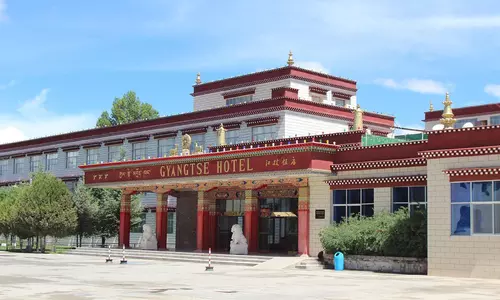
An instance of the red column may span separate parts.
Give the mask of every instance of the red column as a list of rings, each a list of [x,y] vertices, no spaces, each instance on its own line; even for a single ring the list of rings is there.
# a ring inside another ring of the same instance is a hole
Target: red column
[[[131,194],[122,194],[121,199],[120,213],[120,217],[119,240],[119,248],[123,247],[123,244],[126,248],[130,248],[130,216],[131,198]]]
[[[156,234],[158,250],[167,250],[167,229],[168,211],[167,200],[168,194],[161,193],[157,193],[156,219]]]
[[[309,223],[310,219],[309,196],[309,187],[299,187],[298,210],[298,250],[299,254],[305,255],[309,255]]]
[[[212,249],[212,252],[216,247],[217,223],[216,204],[216,200],[214,199],[210,199],[209,201],[208,199],[209,215],[208,220],[209,224],[208,233],[207,231],[208,237],[208,243],[207,247]]]
[[[209,206],[208,202],[204,198],[204,191],[199,191],[198,194],[197,217],[197,251],[208,250],[208,240],[209,226]]]
[[[245,203],[244,226],[244,234],[247,240],[248,244],[248,252],[258,252],[258,225],[259,219],[258,204],[258,200],[253,194],[253,190],[245,190]]]

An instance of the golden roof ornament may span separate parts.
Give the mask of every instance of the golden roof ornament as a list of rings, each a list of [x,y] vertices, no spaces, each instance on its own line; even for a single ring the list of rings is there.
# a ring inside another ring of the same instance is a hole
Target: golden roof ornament
[[[188,135],[187,133],[183,135],[181,139],[182,145],[182,154],[185,155],[189,155],[190,153],[190,149],[192,140],[189,134]]]
[[[287,66],[291,66],[294,65],[293,55],[291,49],[289,52],[287,64],[289,65]]]
[[[354,123],[352,129],[354,131],[359,130],[363,130],[363,110],[361,109],[359,103],[354,111],[353,110],[354,116]]]
[[[430,101],[429,111],[431,112],[434,111],[434,107],[433,106],[432,101]]]
[[[219,127],[216,131],[217,131],[217,137],[218,146],[222,146],[226,145],[226,143],[225,132],[228,131],[224,128],[222,122]]]
[[[456,123],[456,119],[454,117],[451,106],[452,102],[449,98],[449,94],[447,91],[446,95],[444,103],[443,101],[444,107],[442,117],[442,119],[440,119],[440,123],[444,125],[444,129],[453,129],[454,124]]]
[[[199,72],[197,73],[196,82],[195,80],[196,85],[198,85],[202,83],[200,73]]]

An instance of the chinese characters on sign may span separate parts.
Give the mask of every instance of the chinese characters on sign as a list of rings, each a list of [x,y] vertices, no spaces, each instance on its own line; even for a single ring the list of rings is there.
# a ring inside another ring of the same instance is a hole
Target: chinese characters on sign
[[[265,165],[266,167],[271,166],[275,167],[286,166],[291,165],[289,166],[294,166],[297,164],[295,158],[295,157],[290,158],[292,159],[284,158],[279,159],[279,158],[271,160],[266,160]]]

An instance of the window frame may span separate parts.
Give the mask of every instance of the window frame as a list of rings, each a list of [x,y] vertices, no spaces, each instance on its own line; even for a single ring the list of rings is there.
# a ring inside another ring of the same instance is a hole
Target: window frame
[[[412,213],[414,208],[412,207],[415,207],[419,205],[424,205],[425,210],[427,210],[428,195],[427,194],[427,186],[417,185],[419,186],[400,186],[392,187],[391,190],[391,212],[394,213],[398,210],[394,210],[394,206],[395,204],[400,205],[406,204],[406,206],[409,210],[410,214]],[[410,189],[413,188],[421,188],[423,187],[424,189],[425,200],[422,204],[422,202],[411,202],[411,193]],[[397,188],[406,188],[408,189],[407,196],[407,201],[405,202],[395,202],[394,199],[394,189]]]
[[[56,152],[52,153],[47,153],[46,155],[45,162],[46,160],[45,170],[48,171],[53,171],[57,167],[58,161],[58,153]]]
[[[191,135],[191,139],[190,152],[192,153],[196,152],[195,151],[196,142],[200,142],[200,138],[199,140],[198,137],[202,136],[201,143],[202,141],[201,145],[203,148],[204,151],[206,149],[205,144],[206,142],[205,133],[196,133],[198,134],[193,134]],[[198,146],[200,146],[199,144]]]
[[[18,157],[13,159],[13,174],[20,174],[24,173],[24,165],[25,157]],[[18,162],[22,161],[21,162],[21,163]]]
[[[90,148],[86,149],[86,161],[87,165],[98,164],[99,162],[99,153],[100,147],[93,147],[95,148]],[[91,157],[95,159],[96,160],[91,160]],[[94,152],[95,150],[95,154]]]
[[[247,94],[249,95],[245,95],[227,98],[225,99],[226,103],[226,106],[238,105],[239,104],[251,102],[253,99],[253,94]]]
[[[278,128],[276,123],[271,125],[256,126],[252,126],[252,142],[258,142],[277,139]],[[262,128],[262,130],[263,128],[265,132],[259,133],[254,132]],[[260,136],[264,136],[263,140],[255,138]],[[264,129],[271,128],[271,131],[267,132]]]
[[[227,130],[225,134],[226,140],[226,144],[228,145],[232,145],[237,144],[240,142],[238,141],[240,136],[239,132],[240,133],[238,129],[233,129],[235,130]],[[235,136],[230,136],[233,135]]]
[[[0,176],[7,175],[9,162],[9,159],[4,159],[0,160]]]
[[[66,169],[76,169],[78,166],[78,164],[79,150],[76,150],[72,151],[67,151],[66,154]]]
[[[35,172],[40,168],[41,156],[42,155],[32,155],[34,156],[29,156],[29,172]],[[36,160],[32,158],[37,158]]]
[[[116,162],[120,160],[120,156],[121,148],[123,145],[124,144],[120,144],[118,145],[111,145],[107,146],[108,153],[107,158],[108,158],[108,162]],[[116,151],[111,151],[112,149],[116,149]],[[116,153],[116,159],[113,158],[115,158],[114,156]]]
[[[492,116],[489,118],[490,124],[491,125],[500,125],[500,115],[494,115],[496,116]],[[493,120],[498,120],[498,122],[494,122]]]
[[[143,142],[145,141],[141,142],[136,142],[132,143],[132,160],[141,160],[146,158],[147,150],[147,142]],[[139,151],[141,151],[143,155],[142,155],[137,158],[138,156],[135,154]],[[135,148],[139,145],[144,146],[140,148]]]
[[[175,138],[170,137],[168,138],[164,138],[158,139],[157,146],[157,157],[161,158],[162,157],[168,157],[170,154],[170,150],[172,150],[175,146]],[[162,143],[163,142],[166,144],[162,145]]]
[[[345,219],[349,219],[350,215],[348,215],[348,207],[359,207],[359,215],[366,216],[363,212],[363,207],[372,207],[373,212],[371,216],[373,216],[375,212],[375,188],[352,188],[350,189],[344,189],[332,190],[331,210],[331,214],[330,223],[333,224],[341,224],[335,220],[335,207],[345,207]],[[349,203],[348,196],[348,191],[359,191],[359,203]],[[345,191],[345,203],[335,203],[335,192],[340,191]],[[363,200],[364,190],[372,190],[373,199],[372,202],[364,202]]]
[[[500,204],[500,194],[497,200],[495,194],[495,183],[497,183],[500,188],[500,180],[473,180],[469,181],[458,181],[450,182],[450,236],[455,237],[464,236],[468,237],[477,236],[500,236],[500,227],[497,233],[495,230],[495,206]],[[474,213],[473,209],[475,205],[490,205],[492,217],[491,221],[492,231],[491,233],[474,233]],[[469,234],[454,234],[453,228],[454,226],[453,211],[453,206],[460,206],[467,205],[469,209]],[[473,187],[473,183],[491,183],[491,201],[474,201],[473,195],[474,195]],[[453,201],[453,194],[452,185],[463,183],[469,184],[469,197],[468,201]],[[500,215],[497,217],[500,218]]]

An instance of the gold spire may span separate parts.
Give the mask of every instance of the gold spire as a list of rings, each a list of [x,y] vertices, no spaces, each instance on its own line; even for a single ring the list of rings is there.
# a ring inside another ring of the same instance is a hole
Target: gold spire
[[[196,85],[198,85],[202,83],[201,81],[201,77],[199,72],[197,73],[196,82],[195,80]]]
[[[290,66],[294,65],[293,55],[291,49],[288,56],[288,60],[287,62],[288,66]]]
[[[352,130],[354,131],[359,130],[363,130],[363,110],[361,109],[359,104],[358,104],[356,109],[353,111],[354,115],[354,120]]]
[[[452,129],[454,124],[455,124],[456,120],[452,111],[451,106],[452,102],[449,98],[449,94],[447,91],[446,95],[444,103],[443,101],[444,107],[442,117],[442,119],[440,119],[440,123],[444,125],[444,129]]]
[[[433,106],[432,101],[430,101],[429,111],[431,112],[434,111],[434,107]]]

